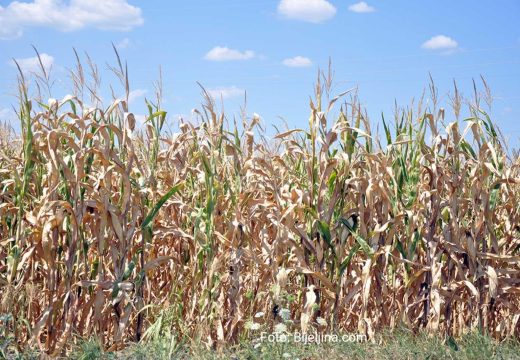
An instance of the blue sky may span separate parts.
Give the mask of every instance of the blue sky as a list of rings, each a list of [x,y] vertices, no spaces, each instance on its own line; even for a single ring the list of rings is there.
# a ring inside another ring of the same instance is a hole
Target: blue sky
[[[115,62],[111,43],[115,43],[129,66],[133,94],[132,111],[143,113],[143,96],[152,96],[159,65],[162,65],[165,99],[164,106],[174,120],[179,113],[189,118],[192,109],[199,106],[201,98],[197,80],[218,97],[223,96],[228,115],[238,114],[245,89],[248,96],[248,112],[261,114],[264,124],[280,124],[282,116],[291,127],[306,127],[308,120],[308,105],[318,67],[326,67],[330,56],[335,72],[335,92],[339,93],[355,86],[359,86],[359,95],[374,124],[379,121],[381,111],[391,118],[395,99],[400,105],[407,105],[413,97],[418,98],[428,84],[428,72],[432,74],[442,96],[452,90],[452,80],[456,79],[462,93],[469,96],[472,91],[472,78],[486,77],[495,98],[492,113],[504,132],[516,144],[520,135],[520,0],[481,1],[459,0],[416,1],[296,0],[159,1],[111,0],[39,0],[31,2],[0,1],[0,118],[9,118],[11,105],[14,101],[16,71],[10,59],[19,59],[28,73],[34,65],[32,44],[37,47],[56,80],[52,95],[58,99],[71,92],[66,70],[74,63],[73,46],[81,53],[88,52],[100,68],[105,91],[104,98],[109,99],[109,83],[116,83],[104,64]]]

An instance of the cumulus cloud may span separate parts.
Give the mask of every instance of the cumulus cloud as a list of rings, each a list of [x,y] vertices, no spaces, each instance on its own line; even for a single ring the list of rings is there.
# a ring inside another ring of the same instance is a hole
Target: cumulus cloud
[[[211,61],[226,61],[243,60],[247,60],[251,59],[255,57],[254,51],[248,50],[244,51],[240,51],[235,49],[231,49],[227,47],[216,46],[207,53],[204,58]]]
[[[437,35],[428,40],[422,44],[422,48],[424,49],[433,50],[453,50],[457,48],[458,46],[458,42],[453,39],[447,36],[443,35]]]
[[[0,122],[10,120],[16,116],[16,115],[12,109],[6,108],[0,108]]]
[[[315,23],[321,23],[333,17],[336,13],[336,7],[326,0],[281,0],[278,6],[278,13],[287,18],[300,20]]]
[[[124,38],[116,44],[116,48],[119,49],[126,49],[132,46],[132,41],[128,38]]]
[[[301,56],[296,56],[292,58],[288,58],[282,61],[283,65],[290,67],[308,67],[312,65],[312,61],[309,58]]]
[[[17,119],[17,115],[12,109],[8,108],[0,108],[0,127],[4,125],[11,126],[16,126],[18,122]]]
[[[365,1],[361,1],[361,2],[356,3],[349,6],[348,9],[350,11],[358,13],[368,13],[376,11],[375,7],[368,5]]]
[[[207,89],[207,91],[213,98],[218,99],[222,98],[223,99],[227,99],[236,97],[243,96],[245,92],[246,91],[235,86],[231,86],[229,87],[223,87],[213,88]]]
[[[139,125],[143,125],[146,121],[147,119],[146,115],[142,114],[134,114],[136,121]]]
[[[144,96],[147,92],[147,90],[145,89],[136,89],[129,92],[128,101],[130,104],[135,102],[138,99]]]
[[[19,58],[15,59],[19,66],[24,73],[30,73],[39,72],[41,68],[39,60],[37,56],[26,58]],[[50,55],[45,53],[40,53],[40,60],[47,72],[51,69],[54,62],[54,57]],[[16,66],[15,61],[9,61],[10,65]]]
[[[128,31],[137,26],[144,24],[140,8],[129,4],[126,0],[72,0],[68,1],[56,0],[35,0],[31,2],[24,2],[14,1],[5,7],[0,7],[0,39],[12,39],[22,36],[25,28],[32,27],[49,27],[65,32],[78,30],[88,27],[104,30],[123,31]]]

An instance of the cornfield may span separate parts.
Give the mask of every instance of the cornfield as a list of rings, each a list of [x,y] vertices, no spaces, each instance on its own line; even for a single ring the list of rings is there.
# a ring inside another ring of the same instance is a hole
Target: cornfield
[[[13,320],[4,324],[14,335],[18,348],[33,347],[52,355],[64,354],[75,339],[95,337],[108,349],[122,349],[129,343],[160,334],[172,334],[179,339],[192,339],[217,349],[253,335],[250,324],[258,313],[267,314],[262,321],[271,330],[288,313],[300,330],[308,331],[362,333],[371,338],[381,329],[402,326],[455,337],[475,329],[496,338],[520,337],[520,176],[518,156],[511,154],[485,108],[486,93],[466,101],[456,89],[451,98],[452,115],[440,106],[436,87],[432,83],[429,99],[396,111],[392,123],[382,119],[381,134],[375,132],[353,89],[333,98],[331,73],[319,72],[306,129],[279,130],[269,139],[258,115],[230,121],[203,88],[203,103],[192,120],[175,122],[176,131],[164,129],[169,119],[162,108],[159,82],[156,101],[147,100],[148,115],[141,126],[128,106],[129,82],[126,67],[119,59],[114,69],[126,94],[104,108],[99,97],[97,69],[89,59],[89,73],[79,62],[71,74],[74,92],[62,100],[42,100],[46,92],[50,96],[49,75],[45,70],[34,80],[39,94],[30,97],[29,80],[19,71],[19,102],[20,135],[3,133],[0,142],[0,314],[9,314]]]

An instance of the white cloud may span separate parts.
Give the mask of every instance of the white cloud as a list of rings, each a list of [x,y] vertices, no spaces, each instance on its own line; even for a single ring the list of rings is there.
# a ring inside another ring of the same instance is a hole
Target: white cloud
[[[278,13],[287,18],[300,20],[315,23],[320,23],[333,17],[336,13],[336,7],[326,0],[281,0],[278,6]]]
[[[288,58],[282,61],[283,65],[290,67],[308,67],[312,65],[312,61],[309,58],[300,56],[295,56],[297,57],[289,58]]]
[[[116,44],[116,48],[119,49],[126,49],[132,46],[132,42],[129,38],[125,38]]]
[[[128,101],[130,104],[134,102],[138,99],[144,96],[147,92],[147,90],[145,89],[136,89],[131,91],[130,91],[128,99]]]
[[[453,39],[447,36],[443,35],[437,35],[422,44],[422,48],[424,49],[433,50],[452,50],[457,48],[458,46],[458,42]]]
[[[365,1],[361,1],[361,2],[356,3],[349,6],[348,9],[350,11],[358,13],[367,13],[374,12],[376,11],[375,7],[368,5]]]
[[[0,111],[0,122],[10,119],[15,116],[15,115],[12,109],[6,108],[1,108]]]
[[[0,126],[6,124],[11,126],[16,124],[17,116],[15,112],[12,109],[8,108],[0,108]]]
[[[5,7],[0,7],[0,39],[12,39],[22,36],[24,29],[28,27],[49,27],[63,31],[73,31],[88,27],[104,30],[129,31],[134,27],[143,24],[140,8],[127,3],[127,0],[72,0],[68,1],[56,0],[35,0],[31,2],[24,2],[14,1]]]
[[[246,91],[235,86],[231,86],[229,87],[223,87],[206,89],[207,91],[213,98],[218,99],[222,98],[223,99],[227,99],[236,97],[243,96],[245,92]]]
[[[224,61],[243,60],[247,60],[251,59],[255,57],[254,51],[249,50],[243,51],[243,52],[235,49],[231,49],[227,47],[216,46],[207,53],[204,58],[211,61]]]
[[[143,125],[145,123],[147,118],[146,115],[142,114],[134,114],[135,119],[138,124]]]
[[[21,58],[15,59],[18,64],[24,73],[34,73],[34,72],[38,73],[41,69],[40,63],[38,57],[34,55],[34,57],[25,58]],[[41,53],[40,56],[41,61],[46,71],[49,71],[54,63],[54,59],[52,56],[45,53]],[[17,66],[13,60],[8,63],[13,66]]]

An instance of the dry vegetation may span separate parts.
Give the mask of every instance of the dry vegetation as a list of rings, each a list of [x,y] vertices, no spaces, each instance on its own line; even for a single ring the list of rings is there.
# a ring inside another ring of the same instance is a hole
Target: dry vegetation
[[[43,103],[28,97],[28,80],[19,76],[21,132],[19,146],[11,140],[0,149],[0,314],[4,314],[4,331],[12,333],[18,347],[34,346],[49,354],[63,354],[75,339],[96,336],[106,349],[121,349],[130,341],[171,333],[178,339],[196,339],[218,348],[251,336],[256,321],[271,330],[287,316],[300,331],[360,332],[371,337],[381,329],[401,326],[456,337],[475,328],[496,338],[518,337],[520,332],[520,177],[518,157],[509,154],[477,93],[472,100],[465,100],[455,91],[451,97],[453,116],[439,108],[437,91],[432,84],[429,101],[396,112],[392,124],[383,123],[382,145],[352,92],[330,100],[331,74],[320,74],[310,106],[309,128],[278,132],[272,141],[266,141],[257,115],[230,126],[208,93],[194,123],[180,121],[177,131],[163,132],[166,116],[159,101],[148,102],[149,114],[141,130],[128,107],[128,75],[120,61],[115,69],[127,94],[105,109],[97,96],[99,83],[96,67],[89,61],[89,76],[80,64],[71,73],[76,95]],[[50,92],[48,72],[43,71],[35,81],[41,93]],[[469,116],[459,120],[466,108]],[[260,321],[254,314],[265,313]]]

